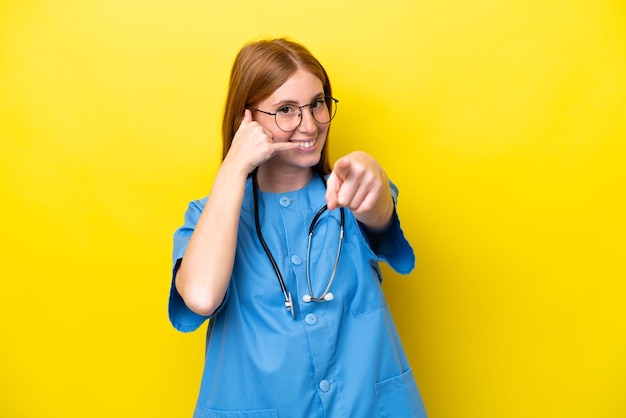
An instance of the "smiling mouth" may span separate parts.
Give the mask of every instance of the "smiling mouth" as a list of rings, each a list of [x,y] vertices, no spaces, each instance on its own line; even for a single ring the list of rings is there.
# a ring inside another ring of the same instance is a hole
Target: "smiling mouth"
[[[315,145],[317,141],[318,140],[314,139],[310,141],[297,141],[299,150],[300,149],[307,149],[312,147],[315,146]]]

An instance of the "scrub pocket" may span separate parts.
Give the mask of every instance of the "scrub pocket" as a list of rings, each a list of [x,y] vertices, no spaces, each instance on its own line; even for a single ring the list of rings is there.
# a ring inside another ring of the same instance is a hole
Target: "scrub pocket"
[[[409,370],[402,374],[375,384],[375,390],[377,398],[377,403],[381,418],[395,418],[399,417],[416,418],[426,418],[427,416],[421,397],[415,382],[412,370]]]
[[[273,409],[259,410],[253,411],[218,411],[205,408],[198,408],[195,412],[193,418],[278,418],[277,411]]]

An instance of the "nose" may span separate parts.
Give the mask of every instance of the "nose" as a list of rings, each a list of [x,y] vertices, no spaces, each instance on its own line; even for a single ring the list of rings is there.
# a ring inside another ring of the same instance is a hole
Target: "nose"
[[[311,132],[317,130],[317,124],[310,109],[306,108],[301,110],[301,122],[298,128],[299,131],[304,132]]]

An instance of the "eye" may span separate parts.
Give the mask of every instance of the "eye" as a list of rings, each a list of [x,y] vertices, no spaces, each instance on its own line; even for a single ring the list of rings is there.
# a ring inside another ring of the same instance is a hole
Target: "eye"
[[[319,97],[321,98],[318,98],[310,104],[310,108],[313,110],[318,110],[323,108],[324,105],[325,107],[325,101],[323,97]]]
[[[284,105],[277,109],[276,113],[282,116],[292,116],[298,114],[299,109],[296,107],[292,105]]]

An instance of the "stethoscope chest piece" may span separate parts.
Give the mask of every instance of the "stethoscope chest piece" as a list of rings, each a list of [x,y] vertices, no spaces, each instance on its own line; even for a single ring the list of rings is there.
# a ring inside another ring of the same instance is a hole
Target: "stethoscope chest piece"
[[[287,297],[285,301],[285,306],[287,310],[291,312],[292,317],[295,319],[295,315],[294,306],[292,298],[291,292],[287,292]]]

